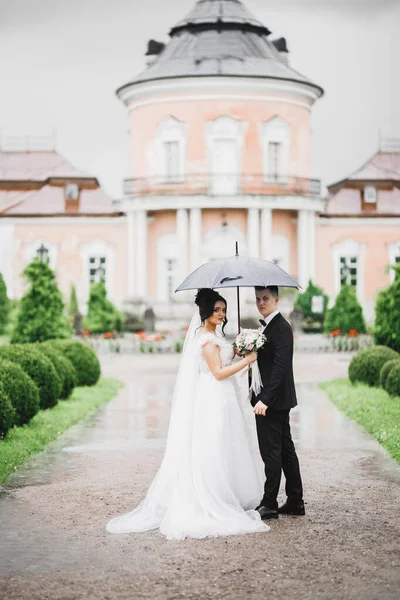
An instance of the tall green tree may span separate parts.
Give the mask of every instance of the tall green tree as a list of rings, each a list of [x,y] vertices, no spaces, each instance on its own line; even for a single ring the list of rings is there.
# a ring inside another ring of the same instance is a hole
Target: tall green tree
[[[354,287],[350,285],[343,285],[340,292],[337,297],[334,305],[327,313],[324,324],[325,331],[328,332],[338,329],[347,334],[350,330],[354,329],[361,333],[366,333],[366,326],[363,314],[362,308],[357,299]]]
[[[50,339],[70,337],[71,331],[64,313],[64,305],[61,293],[57,285],[55,274],[47,263],[35,258],[24,270],[22,274],[28,281],[28,288],[25,294],[19,302],[16,325],[11,338],[11,343],[22,343],[42,341]]]
[[[1,273],[0,274],[0,334],[4,333],[8,320],[10,309],[10,302],[7,294],[7,290],[5,282]]]
[[[319,322],[323,322],[325,317],[326,312],[329,298],[323,291],[320,287],[313,285],[311,278],[305,291],[297,296],[294,306],[295,308],[299,308],[302,312],[305,320],[310,322],[315,321]],[[312,313],[312,298],[315,296],[323,296],[323,313]]]
[[[88,307],[88,313],[85,322],[85,326],[93,333],[103,333],[109,331],[120,331],[122,323],[121,313],[118,310],[107,298],[107,291],[103,281],[91,285]]]
[[[375,315],[374,338],[376,344],[388,346],[400,353],[400,266],[393,267],[395,271],[395,278],[392,284],[387,288],[381,291],[378,295],[375,307]]]
[[[68,304],[68,314],[71,320],[72,320],[79,311],[78,303],[77,298],[76,289],[75,285],[72,285],[71,288],[70,298]]]

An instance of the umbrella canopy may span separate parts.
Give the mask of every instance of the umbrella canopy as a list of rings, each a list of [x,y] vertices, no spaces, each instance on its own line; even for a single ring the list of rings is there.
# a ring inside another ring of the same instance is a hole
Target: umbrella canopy
[[[186,290],[205,288],[219,288],[248,287],[261,286],[265,287],[272,286],[298,288],[300,287],[297,281],[276,264],[266,260],[235,255],[231,257],[212,261],[201,266],[191,273],[180,285],[175,292]]]

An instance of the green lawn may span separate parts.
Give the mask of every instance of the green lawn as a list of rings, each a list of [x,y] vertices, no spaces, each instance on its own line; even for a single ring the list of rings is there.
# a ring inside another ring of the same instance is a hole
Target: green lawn
[[[5,439],[0,440],[0,484],[5,482],[8,476],[27,460],[30,456],[43,450],[49,442],[55,439],[68,428],[77,423],[105,403],[112,399],[123,385],[120,381],[113,379],[102,379],[93,387],[76,387],[69,399],[59,401],[55,407],[47,410],[41,410],[28,424],[21,427],[15,427],[9,431]]]
[[[359,424],[381,444],[396,461],[400,462],[400,397],[391,397],[382,389],[360,384],[353,385],[346,378],[320,383],[321,388],[325,390],[332,402],[348,416]]]

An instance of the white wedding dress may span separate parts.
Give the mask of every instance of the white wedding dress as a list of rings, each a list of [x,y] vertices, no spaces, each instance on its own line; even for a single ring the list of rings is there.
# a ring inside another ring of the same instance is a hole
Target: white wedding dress
[[[263,494],[263,467],[257,446],[254,416],[246,398],[246,389],[241,395],[235,376],[219,381],[211,374],[202,353],[203,345],[209,342],[219,346],[222,366],[227,366],[232,362],[234,355],[232,347],[220,334],[203,333],[199,330],[200,320],[197,313],[193,318],[186,339],[174,393],[166,450],[159,472],[150,487],[144,501],[134,511],[110,520],[105,528],[111,533],[128,533],[157,529],[169,539],[199,538],[269,531],[269,527],[263,522],[255,508]]]

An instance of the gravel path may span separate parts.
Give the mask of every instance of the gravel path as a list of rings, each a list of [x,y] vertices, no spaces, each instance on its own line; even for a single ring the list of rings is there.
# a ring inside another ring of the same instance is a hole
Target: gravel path
[[[0,599],[59,600],[153,599],[160,600],[221,598],[226,599],[328,599],[387,600],[400,598],[399,540],[400,470],[383,452],[380,447],[337,411],[315,384],[317,380],[346,375],[347,359],[341,355],[300,355],[295,358],[300,407],[292,413],[293,431],[300,458],[307,502],[307,517],[283,517],[272,523],[270,533],[170,543],[156,532],[118,536],[109,535],[103,528],[110,517],[135,506],[142,498],[159,465],[168,423],[169,403],[177,364],[176,357],[109,357],[104,367],[105,375],[122,378],[128,384],[116,399],[85,422],[71,429],[16,474],[0,496]]]

